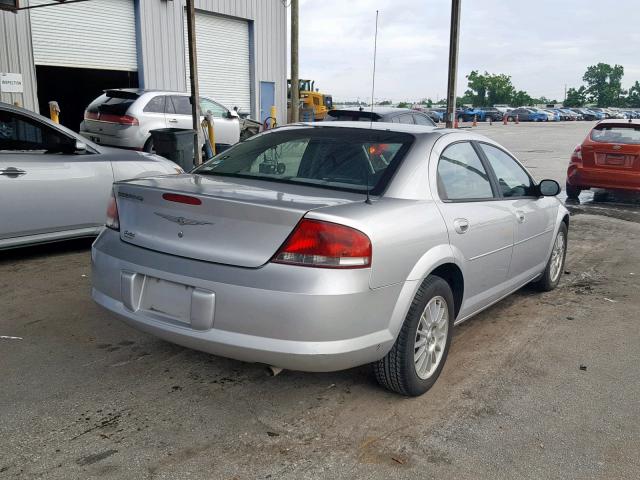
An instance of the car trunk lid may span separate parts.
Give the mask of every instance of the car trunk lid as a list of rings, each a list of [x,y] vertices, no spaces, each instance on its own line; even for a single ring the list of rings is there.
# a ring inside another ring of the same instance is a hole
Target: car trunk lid
[[[582,153],[584,167],[618,170],[629,170],[640,171],[640,125],[634,124],[604,123],[596,126],[583,146]]]
[[[362,195],[280,183],[185,174],[177,176],[143,179],[115,184],[120,222],[120,237],[125,242],[174,255],[212,262],[252,268],[260,267],[270,260],[303,216],[310,210],[363,200]]]

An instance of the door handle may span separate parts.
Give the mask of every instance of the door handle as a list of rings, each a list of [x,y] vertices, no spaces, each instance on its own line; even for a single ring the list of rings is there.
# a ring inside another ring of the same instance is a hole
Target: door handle
[[[456,218],[453,223],[455,230],[457,233],[462,234],[466,233],[469,229],[469,223],[467,219],[461,218]]]
[[[169,119],[168,122],[171,123],[178,123],[178,120],[174,118],[173,119]]]
[[[524,223],[526,218],[524,212],[523,212],[519,210],[515,212],[516,216],[516,217],[519,223]]]
[[[9,176],[7,177],[14,178],[23,175],[25,175],[27,172],[23,170],[13,167],[8,167],[8,168],[0,170],[0,175]]]

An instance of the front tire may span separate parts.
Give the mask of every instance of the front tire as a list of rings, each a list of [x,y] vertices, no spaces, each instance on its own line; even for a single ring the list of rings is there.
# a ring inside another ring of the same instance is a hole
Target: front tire
[[[558,286],[564,267],[566,257],[568,234],[568,229],[566,224],[562,221],[553,245],[552,251],[542,276],[535,284],[540,291],[549,291],[553,290]]]
[[[451,289],[446,281],[436,276],[428,276],[423,282],[413,300],[396,341],[386,356],[374,364],[375,376],[380,385],[394,392],[407,396],[419,396],[429,390],[437,380],[443,368],[450,346],[455,315],[453,296]]]

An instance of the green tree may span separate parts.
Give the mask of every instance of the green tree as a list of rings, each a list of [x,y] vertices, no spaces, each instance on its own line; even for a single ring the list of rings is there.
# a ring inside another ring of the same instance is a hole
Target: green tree
[[[589,101],[596,102],[598,107],[618,106],[624,102],[623,96],[626,92],[622,88],[621,84],[624,73],[624,67],[617,64],[613,66],[603,63],[599,63],[588,67],[582,79],[586,84],[586,94]]]
[[[427,99],[422,99],[420,102],[421,105],[424,105],[430,108],[433,106],[433,102],[431,98],[425,98]]]
[[[522,90],[514,92],[511,98],[510,104],[515,107],[524,106],[530,105],[534,103],[534,99],[526,92]]]
[[[392,105],[392,102],[389,100],[384,100],[380,102],[378,102],[378,105],[383,106],[388,106]]]
[[[487,106],[488,73],[482,74],[475,70],[465,77],[468,79],[468,89],[465,93],[465,96],[471,98],[471,103],[475,106]]]
[[[511,77],[504,74],[491,74],[487,72],[481,74],[475,70],[465,77],[468,79],[468,89],[465,93],[465,96],[470,98],[471,102],[474,106],[492,106],[496,104],[502,104],[509,103],[515,90],[511,82]]]
[[[633,108],[640,108],[640,82],[636,81],[633,86],[631,86],[628,92],[628,96],[626,98],[626,106]]]
[[[563,104],[566,107],[583,107],[586,103],[586,89],[584,86],[580,86],[578,89],[572,88],[568,88],[566,98]]]
[[[400,108],[410,108],[411,106],[412,105],[408,102],[405,101],[398,103],[397,107]]]

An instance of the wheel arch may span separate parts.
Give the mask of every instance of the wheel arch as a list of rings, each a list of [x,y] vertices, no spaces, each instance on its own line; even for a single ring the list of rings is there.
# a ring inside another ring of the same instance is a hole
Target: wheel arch
[[[454,295],[454,306],[456,316],[460,310],[464,297],[464,275],[459,260],[454,253],[450,245],[444,244],[430,249],[416,264],[404,283],[395,305],[389,324],[389,330],[394,339],[397,337],[413,300],[423,281],[430,275],[436,275],[448,282]]]

